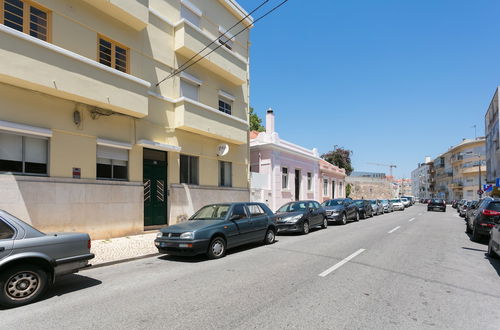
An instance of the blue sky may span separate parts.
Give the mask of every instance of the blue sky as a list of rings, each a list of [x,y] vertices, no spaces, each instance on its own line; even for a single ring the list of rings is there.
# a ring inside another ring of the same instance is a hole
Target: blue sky
[[[291,0],[280,9],[256,24],[251,33],[251,104],[262,119],[267,108],[272,107],[276,114],[276,129],[281,137],[309,148],[316,147],[323,153],[338,145],[352,150],[354,170],[388,172],[386,168],[366,164],[371,162],[396,164],[395,176],[408,177],[416,166],[427,155],[435,157],[464,138],[474,138],[473,124],[477,125],[478,136],[484,134],[484,116],[495,89],[500,83],[500,18],[500,1],[494,0]],[[238,0],[248,12],[260,4],[262,0]],[[272,0],[266,9],[280,1]]]

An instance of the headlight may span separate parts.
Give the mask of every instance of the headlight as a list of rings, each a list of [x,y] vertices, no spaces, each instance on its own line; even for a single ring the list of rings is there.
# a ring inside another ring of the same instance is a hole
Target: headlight
[[[161,232],[159,232],[156,237],[159,238],[161,238],[163,235],[163,233]]]
[[[180,235],[180,239],[194,239],[194,233],[192,232],[185,232]]]
[[[302,215],[295,215],[297,216],[289,217],[285,218],[284,220],[285,222],[289,222],[293,223],[298,221],[299,220],[304,216]]]

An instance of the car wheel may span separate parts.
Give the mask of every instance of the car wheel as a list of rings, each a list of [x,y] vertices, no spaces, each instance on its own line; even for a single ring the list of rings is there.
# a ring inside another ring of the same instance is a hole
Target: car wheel
[[[306,235],[307,234],[308,234],[310,230],[309,223],[308,221],[304,221],[302,227],[302,234]]]
[[[216,237],[211,240],[207,253],[207,256],[211,259],[218,259],[224,257],[226,253],[226,244],[225,240],[221,237]]]
[[[466,232],[467,234],[471,234],[472,232],[472,230],[470,228],[468,223],[466,223]]]
[[[15,307],[20,306],[34,302],[37,299],[45,292],[49,284],[48,275],[44,270],[38,267],[29,265],[24,265],[11,268],[4,271],[0,276],[0,285],[1,289],[0,298],[0,305],[7,307]]]
[[[488,246],[488,255],[492,258],[497,259],[499,257],[497,253],[494,250],[493,252],[492,243],[492,239],[490,238]]]
[[[264,240],[264,244],[269,245],[274,243],[275,241],[276,235],[274,230],[270,228],[269,228],[266,233],[266,235]]]
[[[480,241],[481,237],[481,235],[477,232],[477,228],[478,227],[474,226],[472,231],[472,235],[471,240],[475,242],[476,242]]]
[[[342,225],[346,225],[347,221],[347,217],[345,213],[342,214],[342,219],[340,220],[340,224]]]
[[[354,221],[358,222],[360,218],[359,212],[356,212],[356,216],[354,220]]]
[[[324,229],[326,229],[328,225],[328,221],[326,217],[325,219],[324,217],[322,227]]]

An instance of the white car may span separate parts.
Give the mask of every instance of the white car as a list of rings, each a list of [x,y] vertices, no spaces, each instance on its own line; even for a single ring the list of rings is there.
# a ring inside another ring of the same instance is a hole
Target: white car
[[[396,210],[401,210],[401,211],[405,209],[405,207],[402,200],[400,199],[392,199],[391,202],[393,205],[393,209]]]
[[[404,206],[404,207],[408,207],[411,206],[411,201],[409,199],[405,198],[401,198],[400,200],[401,200]]]

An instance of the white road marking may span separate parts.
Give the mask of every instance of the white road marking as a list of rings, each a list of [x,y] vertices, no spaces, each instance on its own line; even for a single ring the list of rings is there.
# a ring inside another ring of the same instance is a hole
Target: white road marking
[[[365,249],[359,249],[359,250],[347,257],[333,266],[326,270],[320,274],[319,275],[320,277],[324,277],[342,266],[357,256],[365,251]]]
[[[402,226],[398,226],[394,228],[388,232],[390,234],[394,232],[400,228]]]
[[[409,218],[409,222],[411,222],[415,220],[415,218],[411,218],[410,220]]]

